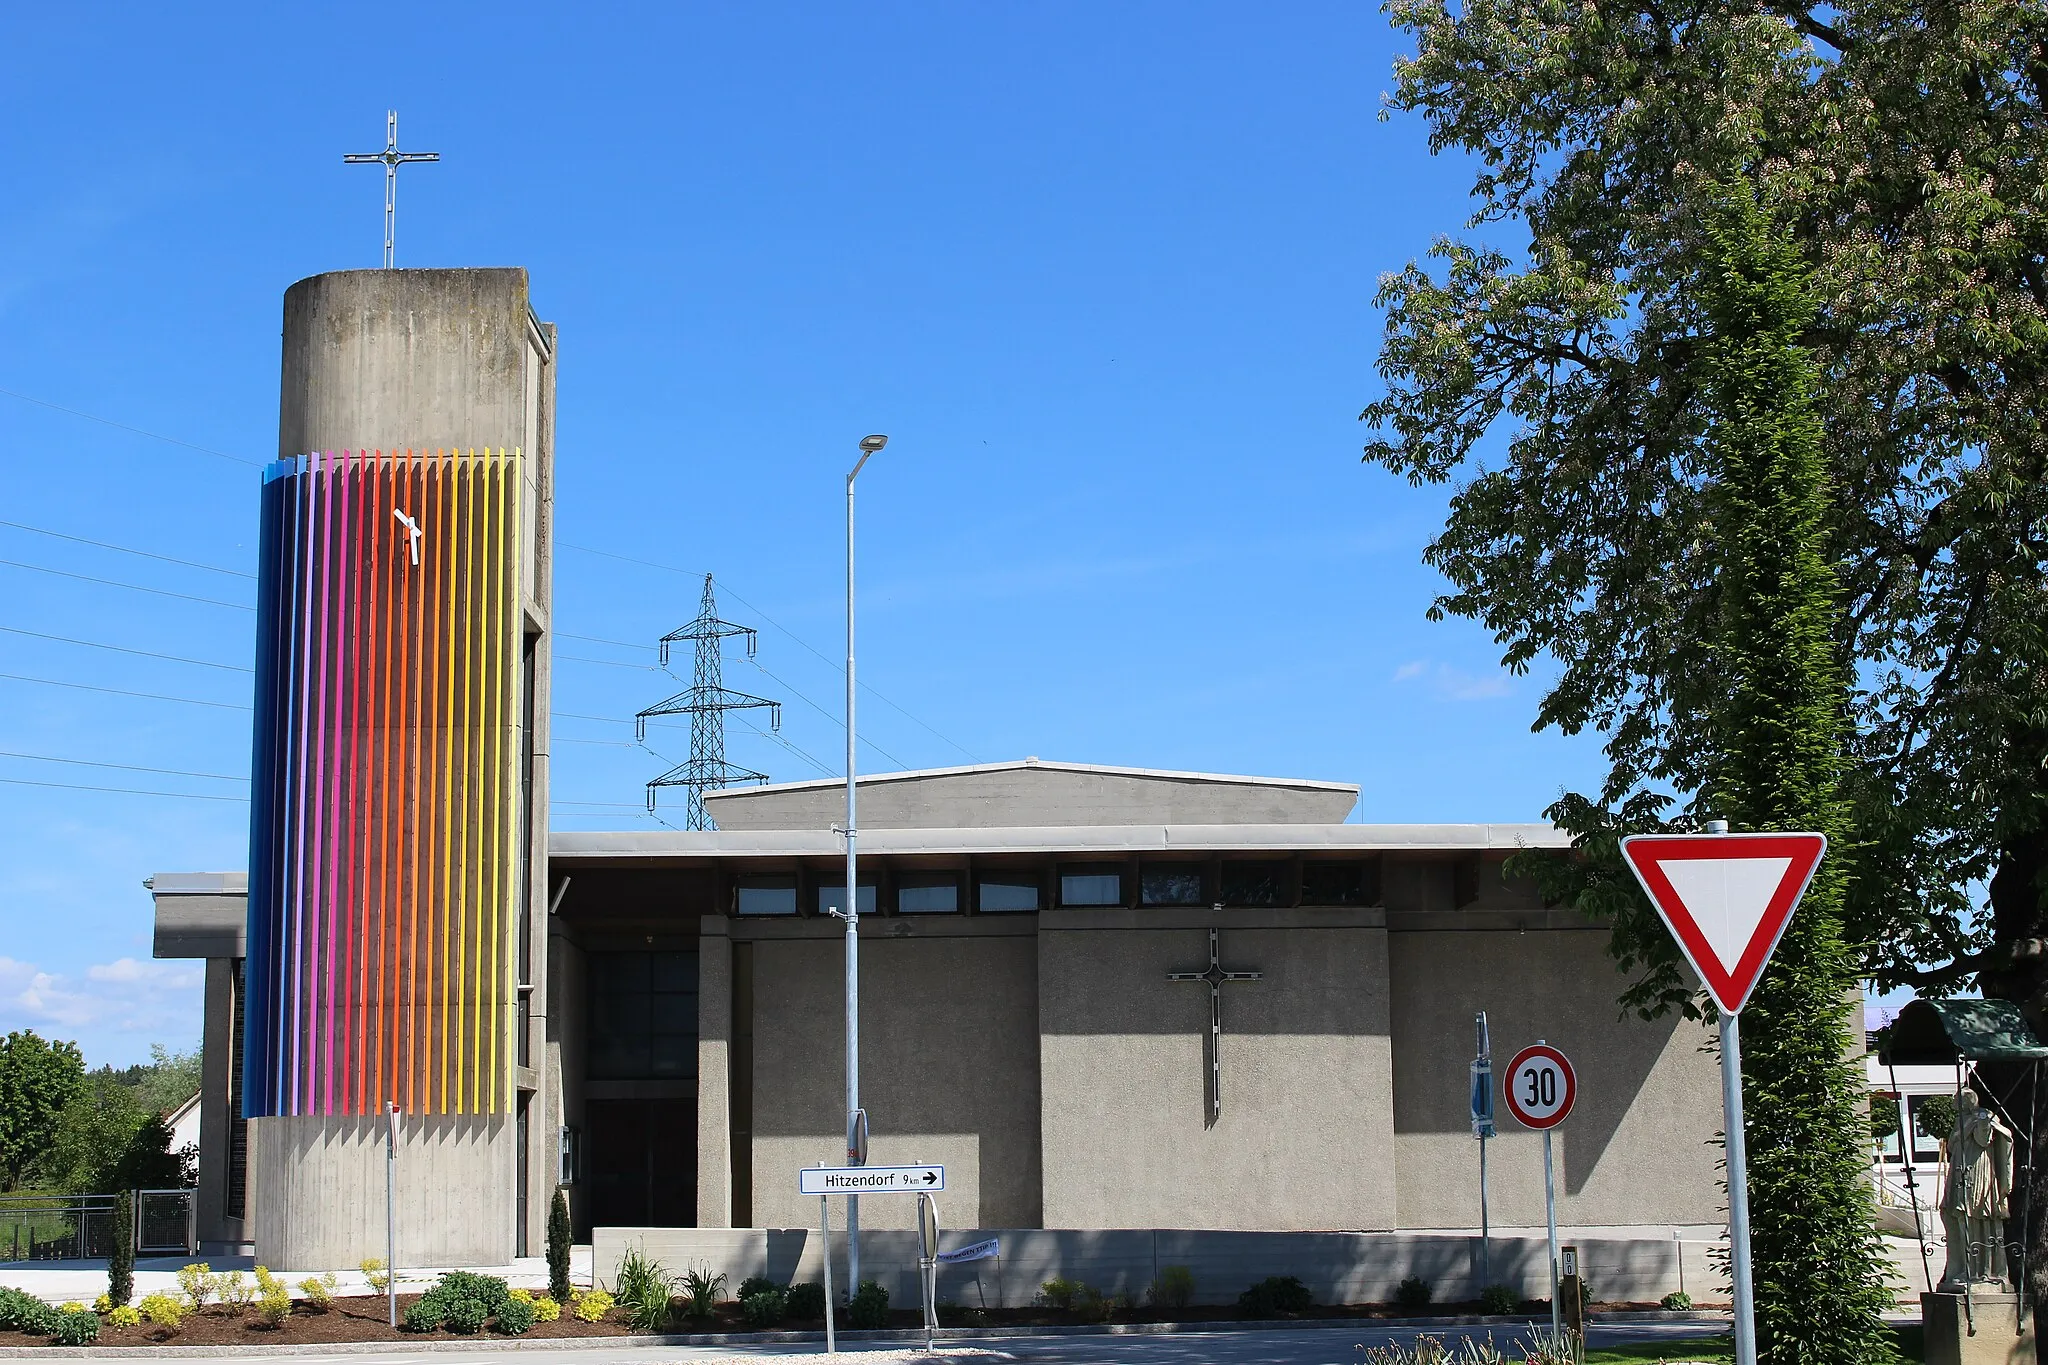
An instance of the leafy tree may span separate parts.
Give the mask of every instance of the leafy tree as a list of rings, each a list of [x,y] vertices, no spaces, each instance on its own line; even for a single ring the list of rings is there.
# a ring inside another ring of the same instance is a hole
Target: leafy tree
[[[202,1086],[202,1056],[199,1049],[174,1053],[161,1044],[151,1044],[151,1063],[137,1069],[134,1084],[138,1090],[138,1099],[145,1109],[158,1114],[170,1114],[199,1092]]]
[[[1840,794],[1847,686],[1838,650],[1838,580],[1825,552],[1828,482],[1811,395],[1811,366],[1799,340],[1813,312],[1803,267],[1742,178],[1702,205],[1703,258],[1697,290],[1706,327],[1700,376],[1711,478],[1706,495],[1717,536],[1719,611],[1708,653],[1718,694],[1710,714],[1707,802],[1737,830],[1821,830],[1837,851],[1819,869],[1748,1004],[1744,1074],[1759,1358],[1864,1365],[1894,1354],[1882,1314],[1890,1306],[1867,1172],[1869,1153],[1857,1121],[1863,1087],[1852,1065],[1842,1001],[1856,989],[1859,961],[1842,936],[1849,812]]]
[[[0,1192],[18,1188],[34,1159],[48,1146],[62,1111],[84,1085],[83,1057],[74,1043],[44,1040],[32,1031],[11,1032],[0,1043]]]
[[[135,1087],[121,1084],[113,1072],[104,1069],[90,1074],[82,1091],[63,1109],[49,1143],[34,1165],[35,1178],[45,1187],[73,1193],[108,1193],[123,1189],[180,1187],[190,1183],[184,1155],[170,1152],[171,1133],[162,1116],[144,1109]]]
[[[1419,482],[1462,481],[1428,557],[1451,583],[1431,610],[1484,622],[1518,672],[1546,655],[1560,670],[1537,708],[1537,726],[1602,733],[1609,767],[1600,791],[1564,796],[1551,816],[1578,836],[1582,860],[1541,870],[1547,891],[1614,922],[1612,952],[1633,975],[1624,1002],[1646,1012],[1696,1008],[1669,941],[1615,856],[1619,834],[1692,823],[1713,801],[1722,590],[1701,273],[1718,176],[1741,167],[1771,204],[1812,282],[1813,311],[1797,339],[1816,367],[1813,401],[1828,482],[1822,524],[1840,595],[1831,641],[1848,693],[1840,792],[1854,873],[1842,890],[1842,933],[1877,982],[1942,992],[1971,985],[2012,1000],[2048,1035],[2048,431],[2036,413],[2048,371],[2048,11],[2040,0],[1856,0],[1667,6],[1648,0],[1526,5],[1505,0],[1390,0],[1389,14],[1416,39],[1388,105],[1425,118],[1433,147],[1474,157],[1475,227],[1521,240],[1439,242],[1434,270],[1415,263],[1382,281],[1386,326],[1367,459]],[[2037,1120],[2028,1287],[2041,1291],[2048,1192],[2048,1123]]]

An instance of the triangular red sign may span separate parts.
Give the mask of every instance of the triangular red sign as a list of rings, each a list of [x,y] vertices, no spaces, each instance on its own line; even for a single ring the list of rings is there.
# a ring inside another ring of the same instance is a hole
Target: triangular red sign
[[[1622,840],[1622,854],[1721,1012],[1739,1013],[1753,990],[1826,850],[1826,836],[1816,833],[1737,834],[1632,836]]]

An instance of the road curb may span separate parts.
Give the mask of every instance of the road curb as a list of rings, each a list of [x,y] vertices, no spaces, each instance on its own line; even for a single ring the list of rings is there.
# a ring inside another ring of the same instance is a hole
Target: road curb
[[[823,1330],[805,1331],[564,1337],[538,1339],[480,1333],[474,1340],[427,1340],[402,1336],[369,1341],[269,1345],[55,1346],[0,1346],[0,1359],[250,1357],[255,1358],[427,1351],[453,1354],[508,1350],[527,1351],[624,1349],[671,1346],[727,1347],[824,1343]],[[1434,1318],[1332,1318],[1276,1320],[941,1328],[939,1340],[963,1343],[1004,1339],[1107,1335],[1184,1335],[1201,1333],[1384,1328],[1427,1330],[1466,1327],[1520,1328],[1547,1322],[1547,1317],[1519,1315],[1495,1316],[1472,1315]],[[1588,1316],[1591,1325],[1632,1325],[1647,1322],[1726,1323],[1727,1314],[1708,1311],[1674,1312],[1612,1312]],[[839,1341],[917,1343],[925,1338],[919,1329],[840,1330]]]

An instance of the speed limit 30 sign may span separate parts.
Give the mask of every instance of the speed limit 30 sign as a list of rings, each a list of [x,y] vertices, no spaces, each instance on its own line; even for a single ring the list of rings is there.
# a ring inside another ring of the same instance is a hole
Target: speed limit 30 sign
[[[1525,1048],[1514,1056],[1508,1066],[1503,1085],[1504,1098],[1511,1113],[1525,1127],[1541,1130],[1552,1128],[1563,1121],[1572,1110],[1576,1096],[1575,1072],[1559,1049],[1540,1043]]]

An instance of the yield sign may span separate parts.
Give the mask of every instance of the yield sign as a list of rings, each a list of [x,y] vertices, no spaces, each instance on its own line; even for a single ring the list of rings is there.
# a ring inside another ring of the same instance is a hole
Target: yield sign
[[[1630,836],[1622,841],[1622,854],[1721,1012],[1741,1012],[1826,850],[1826,837],[1820,833],[1740,834]]]

